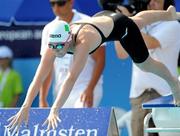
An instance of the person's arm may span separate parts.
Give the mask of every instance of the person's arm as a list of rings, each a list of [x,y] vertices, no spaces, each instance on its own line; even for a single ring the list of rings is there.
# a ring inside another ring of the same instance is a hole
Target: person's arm
[[[47,130],[49,130],[52,128],[54,129],[58,126],[57,121],[60,121],[58,112],[59,110],[59,108],[61,108],[67,99],[78,77],[80,73],[83,69],[86,63],[89,53],[89,51],[96,48],[98,43],[100,43],[100,35],[95,32],[89,32],[91,29],[89,31],[88,27],[92,27],[91,26],[87,26],[87,28],[84,27],[84,29],[79,32],[76,42],[74,55],[72,64],[67,74],[66,78],[63,83],[57,96],[54,103],[53,104],[48,117],[44,123],[43,122],[43,126],[47,124],[48,126]]]
[[[116,41],[114,42],[115,46],[116,53],[118,57],[118,58],[122,59],[126,59],[129,55],[128,54],[122,46],[120,42],[118,41]]]
[[[155,38],[149,35],[142,32],[141,33],[148,49],[154,49],[160,47],[160,45],[159,41]]]
[[[80,44],[82,45],[77,45],[72,64],[67,74],[67,76],[62,84],[62,85],[56,99],[52,107],[53,108],[58,109],[63,106],[63,105],[67,99],[72,89],[74,84],[78,77],[80,73],[84,67],[85,66],[89,51],[89,47],[86,45],[87,46],[83,46],[86,44]]]
[[[43,56],[42,55],[41,61],[38,67],[35,75],[32,82],[31,83],[28,89],[28,92],[25,100],[23,104],[23,106],[25,106],[30,107],[32,103],[33,100],[37,94],[42,84],[48,75],[53,66],[54,61],[55,57],[54,52],[50,49],[48,48]]]
[[[18,113],[13,116],[7,120],[10,121],[9,125],[6,127],[9,127],[10,130],[15,129],[18,131],[20,126],[24,120],[27,125],[28,119],[29,110],[34,99],[37,95],[41,85],[42,84],[44,80],[47,76],[50,70],[53,66],[54,61],[55,57],[55,56],[52,50],[51,49],[47,49],[45,53],[42,57],[40,63],[38,67],[35,75],[32,82],[31,83],[28,89],[28,91],[24,102],[21,108]]]
[[[134,21],[139,28],[140,29],[141,29],[147,25],[151,24],[155,22],[162,21],[170,21],[175,20],[179,18],[180,18],[179,15],[179,13],[176,13],[176,9],[172,6],[168,6],[170,7],[165,11],[161,10],[152,10],[142,11],[135,15],[136,16],[130,17],[128,18],[130,18]]]
[[[39,96],[39,107],[48,107],[47,96],[48,96],[48,92],[50,88],[52,81],[52,75],[53,69],[51,69],[47,77],[43,83],[40,89]]]
[[[85,91],[83,92],[81,96],[81,100],[83,103],[84,107],[92,107],[93,105],[93,97],[94,89],[103,71],[105,64],[105,48],[106,47],[102,46],[99,48],[91,55],[95,62],[95,64],[93,70],[92,77]]]
[[[42,84],[41,88],[40,86],[39,99],[39,106],[42,107],[46,107],[48,106],[47,97],[48,93],[52,80],[52,76],[53,68],[52,68],[49,73],[47,77]],[[50,26],[46,25],[43,30],[42,32],[41,47],[40,53],[41,57],[42,57],[44,53],[47,48],[48,40],[47,42],[48,36],[47,38],[48,34],[49,27]]]
[[[152,27],[151,30],[153,33],[145,34],[142,33],[144,39],[148,48],[150,49],[157,48],[173,48],[173,46],[177,45],[175,44],[178,38],[179,38],[180,26],[178,22],[177,21],[165,22],[166,21],[159,23],[159,24],[155,26],[157,27]],[[169,34],[173,34],[173,36],[169,36]],[[158,28],[161,31],[157,31]]]

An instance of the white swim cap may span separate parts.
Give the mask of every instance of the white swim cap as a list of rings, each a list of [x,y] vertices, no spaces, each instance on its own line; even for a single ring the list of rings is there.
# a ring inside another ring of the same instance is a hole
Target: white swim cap
[[[59,21],[55,21],[52,25],[49,32],[49,43],[62,43],[67,41],[70,35],[70,27],[68,23],[64,21],[60,20]]]

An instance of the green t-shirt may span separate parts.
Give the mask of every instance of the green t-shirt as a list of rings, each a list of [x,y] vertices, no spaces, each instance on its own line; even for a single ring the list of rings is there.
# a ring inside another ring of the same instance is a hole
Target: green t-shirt
[[[20,73],[18,73],[14,70],[10,69],[9,73],[8,73],[6,81],[2,90],[0,90],[0,101],[3,105],[3,107],[11,107],[13,100],[14,102],[14,97],[20,94],[23,90],[21,78],[19,74]],[[4,74],[0,73],[0,82],[2,82],[2,79],[3,75]]]

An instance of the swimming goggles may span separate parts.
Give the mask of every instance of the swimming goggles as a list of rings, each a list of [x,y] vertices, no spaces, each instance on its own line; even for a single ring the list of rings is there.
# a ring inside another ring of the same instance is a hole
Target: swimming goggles
[[[57,43],[49,43],[48,46],[49,48],[54,49],[62,49],[66,44],[66,43],[70,42],[68,41],[71,35],[71,33],[65,42]]]

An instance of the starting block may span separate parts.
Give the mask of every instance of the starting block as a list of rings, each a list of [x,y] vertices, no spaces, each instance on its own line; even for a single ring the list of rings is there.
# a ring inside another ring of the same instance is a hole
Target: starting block
[[[146,115],[145,119],[144,120],[144,131],[147,133],[159,133],[159,136],[172,136],[170,135],[176,136],[180,136],[180,108],[173,104],[173,97],[172,95],[168,95],[168,96],[161,97],[150,101],[143,104],[142,107],[144,109],[152,109],[152,112]],[[149,128],[149,126],[148,126],[150,118],[152,118],[155,124],[156,128]]]
[[[62,122],[58,124],[58,128],[55,130],[46,131],[47,126],[43,127],[42,126],[43,123],[48,116],[49,114],[50,109],[44,109],[34,108],[30,109],[28,128],[23,124],[21,126],[18,132],[10,131],[9,130],[6,126],[8,125],[7,119],[19,111],[19,109],[15,108],[11,109],[3,108],[5,109],[0,109],[0,132],[1,136],[81,136],[117,136],[119,135],[115,117],[114,109],[112,108],[85,108],[73,109],[75,108],[69,109],[61,109],[59,110],[59,114],[61,121]]]

